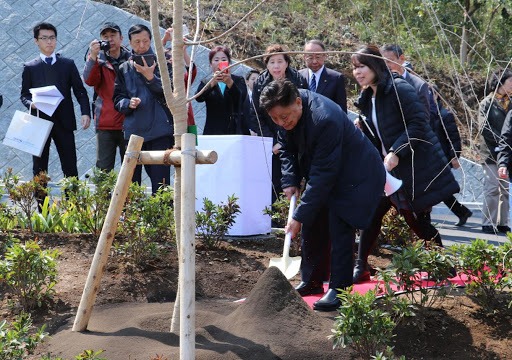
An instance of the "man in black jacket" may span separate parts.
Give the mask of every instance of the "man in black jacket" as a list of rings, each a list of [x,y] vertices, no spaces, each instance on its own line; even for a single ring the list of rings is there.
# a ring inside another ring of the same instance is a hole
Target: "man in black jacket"
[[[260,106],[267,111],[273,122],[287,131],[278,134],[278,141],[282,146],[280,150],[280,157],[282,164],[282,188],[288,199],[294,194],[299,195],[299,186],[302,179],[306,181],[300,204],[295,211],[292,219],[285,229],[295,237],[302,227],[302,257],[301,272],[302,282],[296,288],[301,295],[323,293],[321,263],[324,254],[311,241],[319,226],[323,226],[324,218],[321,214],[326,214],[328,221],[324,225],[328,227],[331,240],[331,272],[328,292],[314,304],[314,310],[331,311],[339,307],[340,303],[336,289],[352,286],[353,248],[356,228],[366,228],[383,192],[385,180],[385,172],[380,155],[368,139],[348,119],[345,113],[333,101],[308,90],[299,89],[288,80],[272,82],[263,89],[260,99]]]

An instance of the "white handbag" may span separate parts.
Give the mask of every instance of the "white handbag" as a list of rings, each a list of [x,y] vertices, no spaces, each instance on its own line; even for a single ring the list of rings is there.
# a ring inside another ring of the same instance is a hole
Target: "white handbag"
[[[27,113],[16,110],[3,140],[3,144],[23,151],[31,154],[40,157],[53,125],[53,122],[45,120]]]

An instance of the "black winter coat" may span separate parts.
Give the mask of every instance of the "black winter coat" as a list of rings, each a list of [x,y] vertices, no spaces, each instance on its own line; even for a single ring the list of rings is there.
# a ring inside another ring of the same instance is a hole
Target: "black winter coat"
[[[306,186],[301,198],[301,202],[292,217],[303,224],[312,224],[321,208],[327,206],[330,211],[355,228],[366,228],[369,224],[383,192],[385,180],[385,171],[378,152],[371,143],[353,124],[342,109],[333,101],[319,94],[305,90],[299,90],[302,101],[302,115],[297,124],[292,130],[279,132],[279,141],[282,145],[280,152],[283,188],[292,186],[299,187],[302,178],[306,179]]]
[[[480,152],[482,163],[492,164],[496,165],[501,134],[507,112],[512,109],[512,101],[507,109],[503,109],[494,98],[495,94],[491,93],[480,103],[478,119],[481,136]]]
[[[379,130],[386,153],[393,152],[399,157],[399,165],[393,169],[392,174],[403,181],[402,192],[407,198],[413,211],[422,212],[437,204],[460,190],[459,186],[451,172],[438,139],[429,125],[428,116],[414,88],[400,77],[386,77],[378,86],[375,102]],[[382,148],[381,141],[377,135],[377,131],[372,122],[372,100],[373,92],[372,88],[366,88],[361,94],[355,105],[360,109],[366,120],[362,122],[364,131],[380,152]]]
[[[500,151],[498,155],[498,167],[507,167],[510,175],[512,174],[511,169],[512,171],[512,108],[508,113],[505,119],[502,130],[501,134],[500,145]]]
[[[438,138],[442,147],[444,153],[448,161],[459,157],[461,152],[461,138],[456,124],[454,115],[439,102],[438,105],[441,114],[431,118],[433,121],[432,127]]]
[[[265,86],[274,80],[272,76],[268,70],[266,70],[261,74],[260,74],[253,86],[253,94],[252,92],[254,106],[251,111],[249,128],[256,132],[259,136],[270,137],[274,138],[274,145],[277,141],[277,134],[280,127],[274,123],[266,111],[260,108],[260,95]],[[286,71],[286,79],[290,80],[295,85],[300,89],[308,89],[307,81],[298,71],[292,68],[288,67]],[[254,107],[258,111],[254,112]]]
[[[199,96],[196,101],[206,103],[206,120],[202,135],[221,135],[242,134],[241,128],[243,112],[243,102],[247,93],[247,89],[243,78],[236,75],[231,75],[234,83],[230,88],[226,87],[223,95],[219,85],[206,89],[204,93]],[[212,77],[211,74],[201,81],[197,89],[196,93],[200,92]]]

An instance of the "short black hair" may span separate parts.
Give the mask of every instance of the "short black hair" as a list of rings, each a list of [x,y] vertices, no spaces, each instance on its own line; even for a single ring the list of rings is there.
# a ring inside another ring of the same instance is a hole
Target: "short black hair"
[[[379,83],[385,79],[389,76],[389,70],[380,52],[378,47],[374,45],[366,45],[360,49],[355,53],[351,57],[353,65],[355,61],[367,66],[375,73],[375,83]]]
[[[300,94],[297,88],[291,81],[285,79],[283,80],[275,80],[268,84],[263,90],[260,96],[260,107],[267,112],[276,106],[281,106],[285,107],[293,104],[300,95]]]
[[[41,22],[34,26],[33,31],[34,38],[37,39],[39,36],[40,30],[50,30],[54,32],[56,37],[57,37],[57,30],[55,26],[49,23],[45,22]]]
[[[491,92],[495,92],[500,86],[502,86],[507,79],[512,77],[512,71],[508,68],[502,69],[504,68],[497,68],[491,75],[488,82],[489,91]]]
[[[150,29],[146,26],[142,24],[137,24],[132,26],[131,26],[128,31],[129,40],[131,40],[131,36],[134,34],[138,34],[144,31],[146,31],[149,35],[150,40],[152,37],[152,35]]]
[[[249,79],[252,74],[256,74],[259,75],[260,73],[259,71],[255,69],[251,69],[250,72],[249,70],[245,76],[245,80],[249,80]]]

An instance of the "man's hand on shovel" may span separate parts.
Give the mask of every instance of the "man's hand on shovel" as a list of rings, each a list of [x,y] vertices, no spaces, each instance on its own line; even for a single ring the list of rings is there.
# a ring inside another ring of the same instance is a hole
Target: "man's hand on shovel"
[[[302,224],[292,218],[291,220],[290,218],[285,228],[285,233],[290,233],[292,238],[296,238],[297,234],[300,232]],[[283,189],[283,191],[289,201],[294,194],[298,200],[300,194],[299,191],[299,187],[295,187],[291,186],[293,187],[288,187]]]

